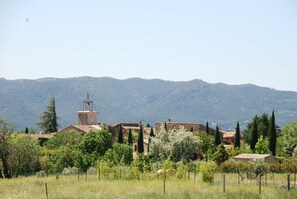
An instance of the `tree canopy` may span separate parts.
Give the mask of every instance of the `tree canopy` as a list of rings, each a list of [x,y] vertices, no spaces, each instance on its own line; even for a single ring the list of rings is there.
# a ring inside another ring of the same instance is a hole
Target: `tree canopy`
[[[51,97],[49,103],[49,104],[46,109],[43,113],[41,117],[40,116],[40,121],[38,124],[38,125],[42,130],[43,132],[48,133],[53,133],[58,131],[58,124],[57,122],[58,118],[56,113],[55,98],[53,97]]]
[[[184,160],[188,161],[195,158],[195,156],[199,153],[200,147],[200,141],[198,137],[193,134],[193,132],[186,131],[185,129],[181,128],[175,132],[171,131],[170,130],[167,134],[166,130],[163,124],[160,131],[156,136],[151,138],[150,149],[150,155],[155,158],[163,161],[170,157],[171,157],[173,161],[177,161]]]

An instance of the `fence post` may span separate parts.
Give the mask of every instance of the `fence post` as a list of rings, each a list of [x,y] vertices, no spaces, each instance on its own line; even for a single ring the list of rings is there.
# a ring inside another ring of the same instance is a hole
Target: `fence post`
[[[165,195],[166,189],[166,171],[165,169],[164,175],[163,188],[163,192]]]
[[[188,170],[188,179],[190,179],[190,170]]]
[[[46,199],[48,199],[48,190],[47,183],[45,183],[45,189],[46,195]]]
[[[240,184],[240,172],[238,170],[238,184]]]
[[[225,194],[225,173],[223,176],[223,191]]]
[[[290,191],[290,174],[288,174],[287,177],[287,183],[288,191]]]
[[[261,173],[259,176],[259,194],[261,194]]]

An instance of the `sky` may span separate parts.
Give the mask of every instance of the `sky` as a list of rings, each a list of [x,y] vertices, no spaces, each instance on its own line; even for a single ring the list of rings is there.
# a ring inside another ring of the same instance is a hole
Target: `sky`
[[[187,81],[195,79],[200,79],[210,83],[243,84],[250,83],[279,90],[297,91],[297,0],[251,0],[247,1],[229,0],[187,0],[183,1],[167,0],[90,0],[83,1],[71,0],[46,0],[42,1],[32,0],[0,0],[0,77],[8,79],[37,79],[45,77],[52,77],[63,78],[85,76],[101,77],[106,76],[122,79],[137,77],[148,79],[161,79],[175,81]]]

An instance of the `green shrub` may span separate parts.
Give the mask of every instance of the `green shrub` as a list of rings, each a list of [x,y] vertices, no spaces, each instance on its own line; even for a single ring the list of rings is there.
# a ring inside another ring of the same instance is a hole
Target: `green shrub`
[[[39,177],[45,177],[46,176],[46,172],[42,170],[38,172],[36,172],[36,176]]]
[[[179,179],[180,179],[184,180],[188,178],[188,173],[189,169],[187,165],[181,164],[183,165],[178,166],[176,173],[176,177]]]
[[[202,175],[202,181],[204,182],[211,183],[215,180],[213,179],[214,177],[214,172],[215,172],[217,167],[216,163],[212,161],[207,161],[209,162],[201,162],[200,165],[200,171]]]
[[[65,175],[69,175],[78,174],[78,168],[74,167],[67,167],[63,169],[62,174]]]
[[[140,178],[140,173],[138,167],[134,166],[130,166],[132,167],[128,167],[126,171],[125,169],[124,177],[125,179],[132,180],[139,180]]]

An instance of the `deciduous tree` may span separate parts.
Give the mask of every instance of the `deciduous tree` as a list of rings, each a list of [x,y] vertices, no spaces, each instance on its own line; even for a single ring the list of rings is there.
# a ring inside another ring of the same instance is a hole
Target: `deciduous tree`
[[[258,140],[258,141],[255,146],[255,153],[260,154],[265,154],[270,153],[269,148],[269,143],[268,139],[264,139],[263,136],[264,135],[261,135]]]
[[[11,172],[9,168],[8,161],[11,152],[10,150],[11,148],[8,137],[13,133],[13,125],[10,123],[1,119],[0,120],[0,159],[2,163],[3,169],[3,177],[6,178],[10,178],[12,177]],[[2,173],[0,168],[0,178]]]

